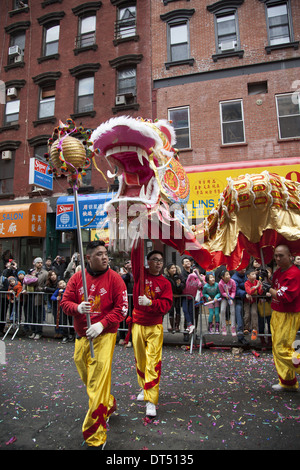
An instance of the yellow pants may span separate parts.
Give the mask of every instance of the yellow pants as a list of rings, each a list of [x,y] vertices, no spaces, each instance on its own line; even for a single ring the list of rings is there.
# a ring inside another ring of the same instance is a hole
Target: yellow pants
[[[277,373],[279,377],[279,382],[282,387],[289,388],[298,388],[298,382],[296,376],[296,372],[300,373],[300,367],[297,368],[292,362],[292,358],[294,351],[292,345],[296,338],[296,334],[300,327],[300,312],[296,313],[286,313],[274,311],[273,310],[271,318],[272,348],[273,356]]]
[[[134,323],[132,326],[132,340],[136,362],[137,378],[139,385],[144,391],[144,400],[157,404],[159,396],[159,384],[161,373],[162,347],[163,343],[163,327],[161,324],[149,326],[145,326]]]
[[[88,445],[98,447],[106,441],[106,419],[116,410],[116,401],[110,392],[111,386],[111,368],[117,333],[108,333],[97,337],[93,340],[94,352],[94,358],[91,358],[89,343],[88,339],[84,337],[76,340],[75,344],[74,359],[78,372],[86,388],[89,399],[89,408],[82,426],[83,437]]]

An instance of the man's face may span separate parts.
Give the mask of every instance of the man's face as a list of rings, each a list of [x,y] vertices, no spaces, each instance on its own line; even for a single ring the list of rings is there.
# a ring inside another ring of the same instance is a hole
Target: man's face
[[[292,264],[292,260],[291,255],[287,247],[285,246],[277,246],[275,250],[274,255],[274,259],[278,267],[282,269],[287,269]]]
[[[186,259],[183,260],[183,265],[184,269],[188,270],[189,269],[191,268],[191,262],[190,260],[186,258]]]
[[[35,267],[38,271],[42,269],[43,263],[41,262],[36,262],[35,265]]]
[[[91,253],[87,255],[87,260],[89,263],[91,268],[94,272],[107,270],[108,265],[108,261],[109,261],[107,249],[103,246],[97,246]]]
[[[158,275],[160,272],[163,266],[163,257],[158,253],[154,253],[148,261],[149,268],[149,272],[154,275]]]

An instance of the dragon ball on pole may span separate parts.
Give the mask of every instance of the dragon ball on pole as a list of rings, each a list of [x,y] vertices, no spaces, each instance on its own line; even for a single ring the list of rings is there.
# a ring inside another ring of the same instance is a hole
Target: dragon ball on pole
[[[84,300],[88,301],[86,277],[84,266],[84,256],[81,232],[78,198],[78,190],[81,180],[81,175],[85,174],[85,170],[91,163],[90,159],[93,158],[93,154],[88,148],[86,149],[79,139],[70,135],[71,133],[84,137],[87,145],[90,131],[85,132],[82,128],[76,129],[74,122],[70,119],[67,119],[68,127],[60,121],[59,127],[55,128],[52,137],[48,142],[50,148],[50,152],[47,158],[50,162],[54,175],[68,176],[68,181],[73,190],[75,205],[75,209],[77,228],[77,236],[80,258],[83,264],[81,272],[83,285],[84,296]],[[94,358],[93,340],[89,339],[91,357]],[[90,315],[86,313],[87,321],[87,327],[91,327]]]

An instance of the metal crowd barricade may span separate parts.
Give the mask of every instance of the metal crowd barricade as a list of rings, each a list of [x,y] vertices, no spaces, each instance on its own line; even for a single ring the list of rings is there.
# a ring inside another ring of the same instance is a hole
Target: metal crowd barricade
[[[41,331],[45,327],[52,327],[59,332],[68,329],[74,330],[73,323],[73,318],[64,314],[57,303],[51,300],[51,294],[40,292],[32,292],[24,291],[16,298],[14,292],[14,315],[9,316],[9,308],[8,295],[12,292],[4,291],[0,293],[0,322],[8,326],[2,339],[4,341],[9,333],[13,331],[12,341],[20,330],[24,333],[29,332]],[[187,334],[191,354],[192,354],[197,335],[197,331],[200,325],[200,336],[199,354],[202,348],[202,305],[198,305],[200,309],[198,313],[194,297],[188,294],[178,296],[181,300],[181,305],[180,312],[181,316],[180,325],[183,326],[185,321],[182,306],[182,298],[190,298],[192,301],[192,312],[195,325],[197,325],[192,335],[188,335],[182,326],[179,334]],[[128,325],[125,319],[120,325],[118,330],[119,334],[123,334],[124,340],[128,330]],[[170,322],[168,313],[163,320],[164,333],[168,333],[168,326]],[[133,302],[133,295],[128,293],[129,306],[128,313],[132,316]]]
[[[7,327],[3,339],[4,341],[6,336],[9,332],[15,325],[17,320],[18,312],[18,304],[16,295],[14,291],[0,291],[0,322],[4,329],[0,331],[4,331],[6,325]]]
[[[59,302],[51,300],[51,294],[40,292],[32,292],[24,291],[15,299],[14,306],[14,314],[9,319],[9,304],[4,302],[4,296],[9,292],[0,292],[1,303],[0,306],[0,321],[8,326],[2,340],[5,340],[10,331],[13,329],[14,333],[11,339],[13,340],[20,329],[24,332],[42,332],[43,327],[53,327],[57,333],[63,336],[74,330],[72,317],[65,315],[60,306]]]

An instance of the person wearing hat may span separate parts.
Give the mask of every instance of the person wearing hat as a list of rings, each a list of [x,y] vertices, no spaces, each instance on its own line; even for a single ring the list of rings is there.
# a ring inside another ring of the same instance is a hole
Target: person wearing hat
[[[18,311],[17,304],[17,300],[22,291],[22,286],[20,282],[13,276],[9,276],[8,279],[8,292],[7,297],[9,305],[9,318],[10,322],[15,322],[17,319],[16,315]]]
[[[41,338],[42,334],[43,308],[43,295],[38,293],[43,291],[46,284],[48,277],[48,273],[43,267],[43,261],[41,257],[36,257],[33,262],[33,269],[30,274],[38,279],[37,283],[35,287],[34,299],[34,303],[32,319],[32,333],[28,338],[37,340]]]

